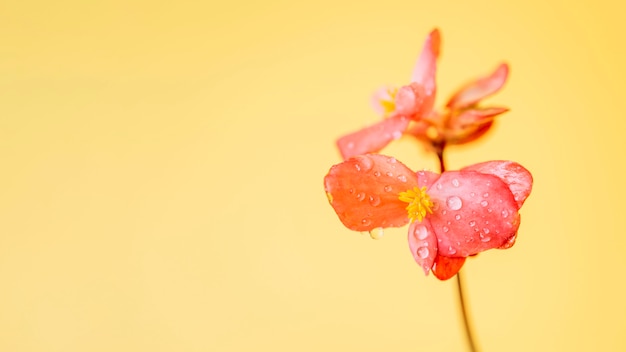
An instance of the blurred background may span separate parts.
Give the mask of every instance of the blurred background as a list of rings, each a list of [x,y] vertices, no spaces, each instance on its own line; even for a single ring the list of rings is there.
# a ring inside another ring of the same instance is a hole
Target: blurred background
[[[626,58],[624,6],[613,0],[583,1],[277,1],[62,1],[0,1],[0,351],[461,351],[465,348],[454,283],[425,276],[409,254],[405,228],[388,230],[380,241],[344,228],[327,202],[321,181],[331,165],[341,161],[333,143],[338,136],[379,120],[369,104],[371,93],[384,84],[406,85],[427,33],[436,26],[442,31],[438,106],[461,84],[492,71],[502,60],[511,64],[511,77],[503,91],[486,102],[512,108],[480,142],[447,151],[450,169],[492,159],[513,159],[533,171],[534,191],[524,206],[517,244],[507,251],[489,251],[469,260],[464,267],[467,295],[479,343],[484,351],[626,350],[626,307],[624,214],[626,197],[624,155]],[[436,169],[436,160],[411,139],[402,139],[385,150],[415,169]]]

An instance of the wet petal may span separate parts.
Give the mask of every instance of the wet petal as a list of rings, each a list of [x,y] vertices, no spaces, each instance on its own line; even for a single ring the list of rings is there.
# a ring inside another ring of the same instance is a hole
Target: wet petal
[[[337,144],[343,158],[347,159],[353,156],[380,151],[384,147],[393,140],[400,138],[407,127],[410,120],[404,116],[394,115],[380,122],[339,138]]]
[[[432,268],[433,273],[438,279],[443,280],[447,280],[455,276],[462,267],[466,259],[465,257],[447,257],[438,255],[436,258]]]
[[[518,207],[511,192],[506,184],[496,176],[472,171],[453,171],[445,173],[429,188],[428,192],[434,204],[433,213],[429,218],[439,241],[438,249],[440,255],[451,257],[464,257],[504,245],[516,232],[519,226],[517,215]]]
[[[407,204],[398,199],[398,194],[417,185],[417,177],[415,173],[394,158],[377,154],[369,154],[354,157],[332,167],[324,180],[325,188],[330,203],[344,225],[350,229],[358,231],[367,231],[380,227],[399,227],[408,223],[408,216],[405,208]]]
[[[428,219],[425,219],[421,222],[413,222],[409,228],[408,237],[410,251],[418,265],[420,265],[427,276],[437,256],[437,237],[436,237]]]
[[[440,34],[438,29],[434,29],[429,35],[426,40],[421,54],[415,67],[413,72],[411,81],[418,84],[424,88],[424,107],[423,111],[428,111],[432,110],[436,93],[436,62],[439,54],[440,40]]]
[[[440,176],[440,174],[424,170],[417,172],[418,182],[418,187],[423,187],[430,188],[430,187]]]
[[[518,163],[511,161],[490,161],[488,162],[480,163],[463,168],[462,170],[471,170],[486,174],[494,175],[500,178],[503,182],[507,184],[510,190],[513,194],[515,200],[520,208],[530,193],[532,189],[533,178],[530,172]]]
[[[473,105],[479,101],[495,93],[501,89],[507,80],[509,69],[507,64],[503,63],[492,73],[488,76],[480,78],[462,87],[448,102],[446,106],[453,109],[461,109]]]

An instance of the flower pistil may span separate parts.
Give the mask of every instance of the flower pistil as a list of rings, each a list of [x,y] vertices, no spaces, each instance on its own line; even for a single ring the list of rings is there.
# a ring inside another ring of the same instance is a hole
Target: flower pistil
[[[426,192],[427,188],[425,187],[417,188],[419,187],[414,187],[414,188],[400,193],[398,199],[403,202],[409,203],[406,208],[408,216],[412,223],[416,220],[420,223],[426,215],[427,212],[432,214],[432,208],[434,205],[429,196]]]

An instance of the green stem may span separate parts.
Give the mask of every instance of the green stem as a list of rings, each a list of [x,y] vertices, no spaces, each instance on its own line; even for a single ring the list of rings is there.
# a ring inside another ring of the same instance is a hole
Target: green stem
[[[461,271],[459,271],[456,276],[457,278],[456,283],[458,295],[464,326],[465,333],[467,340],[468,345],[471,352],[476,352],[477,350],[475,341],[470,322],[468,314],[468,309],[466,306],[464,296],[462,280],[461,275]],[[445,141],[434,145],[437,156],[439,160],[441,174],[446,170],[444,158]]]

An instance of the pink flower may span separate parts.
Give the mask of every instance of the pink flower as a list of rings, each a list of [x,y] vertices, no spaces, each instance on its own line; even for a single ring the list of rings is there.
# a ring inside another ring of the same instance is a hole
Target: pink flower
[[[466,258],[492,248],[509,248],[514,244],[520,221],[519,209],[530,193],[532,185],[532,176],[523,166],[511,161],[491,161],[466,167],[458,171],[447,171],[441,174],[425,171],[414,172],[394,158],[377,154],[358,155],[333,166],[324,179],[325,189],[330,203],[344,225],[353,231],[371,231],[382,228],[403,226],[410,222],[408,237],[410,250],[415,260],[427,274],[431,271],[442,281],[455,275],[460,269]]]
[[[433,109],[436,95],[436,62],[439,54],[440,34],[436,28],[428,36],[412,75],[411,83],[398,89],[388,87],[374,94],[374,108],[386,118],[382,121],[342,137],[336,142],[344,159],[361,154],[378,152],[394,139],[398,139],[405,133],[412,135],[432,147],[439,148],[445,144],[460,144],[469,142],[483,135],[491,126],[495,117],[509,109],[500,107],[479,107],[481,100],[497,92],[505,84],[508,74],[508,65],[502,64],[491,74],[469,83],[456,92],[448,102],[443,112],[438,112]]]

